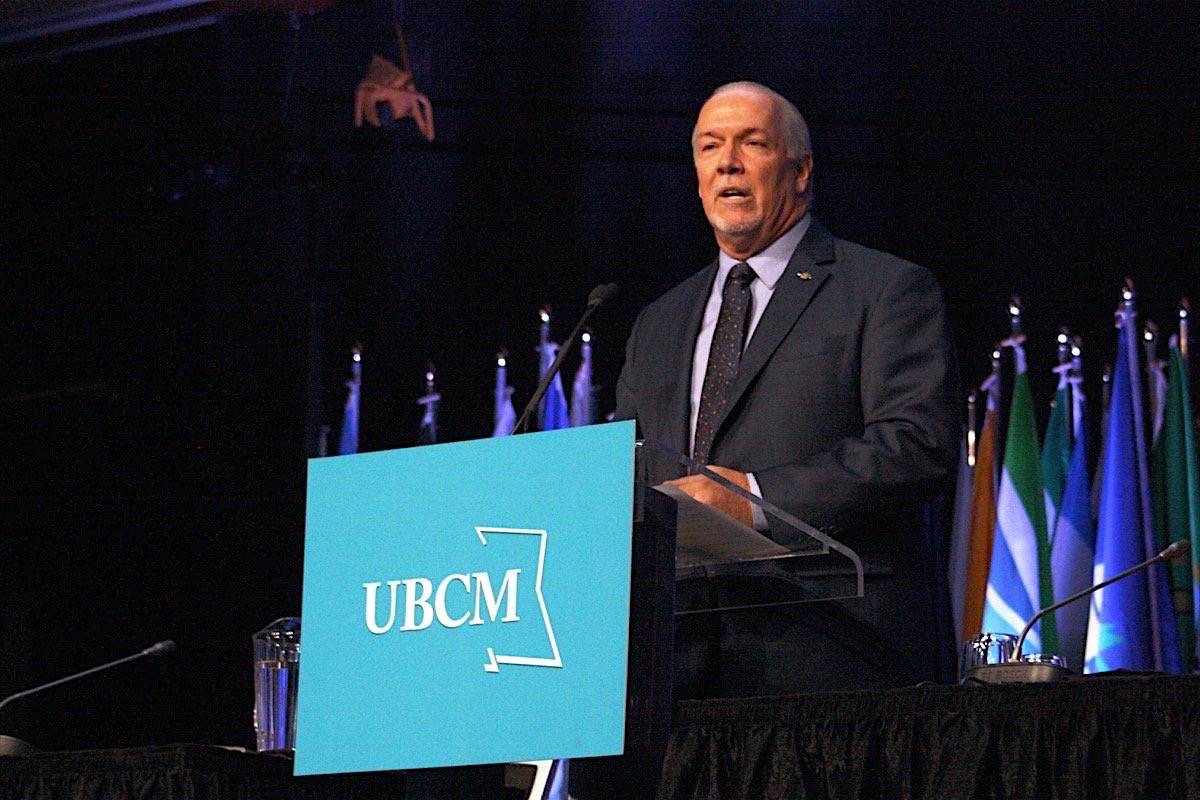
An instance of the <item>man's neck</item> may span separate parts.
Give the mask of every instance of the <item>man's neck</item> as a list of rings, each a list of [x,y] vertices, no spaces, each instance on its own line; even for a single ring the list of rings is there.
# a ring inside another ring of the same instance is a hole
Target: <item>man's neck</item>
[[[744,261],[764,251],[794,228],[797,223],[808,214],[807,206],[803,206],[792,214],[787,221],[776,229],[777,233],[769,238],[761,236],[761,230],[751,237],[726,237],[718,232],[714,231],[718,246],[721,251],[738,261]]]
[[[722,255],[734,262],[747,261],[772,249],[783,239],[792,239],[785,258],[790,257],[792,251],[806,232],[811,222],[811,217],[806,211],[786,229],[764,245],[750,252],[743,250],[734,252],[718,239],[718,245]]]

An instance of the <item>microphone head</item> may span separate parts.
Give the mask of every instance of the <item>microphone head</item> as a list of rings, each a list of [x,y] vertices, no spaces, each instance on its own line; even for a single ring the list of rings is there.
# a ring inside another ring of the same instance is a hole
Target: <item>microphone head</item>
[[[1159,557],[1168,560],[1172,560],[1181,556],[1187,553],[1189,548],[1189,541],[1186,539],[1182,539],[1173,543],[1160,553]]]
[[[594,288],[589,295],[587,303],[588,307],[593,308],[598,306],[616,294],[618,290],[618,285],[614,283],[608,283]]]
[[[176,648],[176,643],[172,640],[164,640],[153,645],[147,648],[143,651],[143,655],[150,656],[155,656],[164,655],[173,652]]]

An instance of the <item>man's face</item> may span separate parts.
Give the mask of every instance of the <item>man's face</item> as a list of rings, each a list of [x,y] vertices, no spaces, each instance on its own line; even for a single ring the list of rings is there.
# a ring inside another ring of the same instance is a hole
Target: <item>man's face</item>
[[[750,91],[724,93],[710,99],[701,109],[694,134],[693,154],[703,208],[722,250],[737,258],[746,258],[764,249],[802,217],[806,209],[804,195],[811,172],[811,159],[798,164],[788,157],[784,130],[776,115],[774,101],[770,96]]]

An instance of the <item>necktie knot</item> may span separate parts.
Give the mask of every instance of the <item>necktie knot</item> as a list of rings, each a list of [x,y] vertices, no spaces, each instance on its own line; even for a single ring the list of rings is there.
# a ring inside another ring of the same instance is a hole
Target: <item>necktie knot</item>
[[[739,285],[743,289],[749,286],[757,275],[751,266],[745,262],[739,262],[733,266],[726,280],[726,286],[733,284]]]

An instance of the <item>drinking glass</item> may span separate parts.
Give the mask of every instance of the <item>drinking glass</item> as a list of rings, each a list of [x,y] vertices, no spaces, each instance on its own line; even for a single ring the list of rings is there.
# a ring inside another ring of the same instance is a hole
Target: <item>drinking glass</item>
[[[982,633],[963,643],[959,663],[959,680],[965,678],[972,668],[986,664],[1004,663],[1013,660],[1017,639],[1016,635],[1004,633]]]

